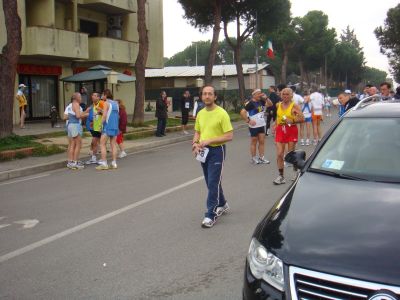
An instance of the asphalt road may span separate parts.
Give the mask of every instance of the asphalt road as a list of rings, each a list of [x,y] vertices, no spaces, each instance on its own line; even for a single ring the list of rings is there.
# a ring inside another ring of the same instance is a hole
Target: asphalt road
[[[189,141],[131,155],[120,161],[118,170],[108,171],[97,171],[91,166],[82,171],[60,170],[0,183],[0,299],[225,299],[241,299],[242,278],[245,259],[252,232],[259,221],[290,185],[293,172],[287,168],[287,185],[275,186],[271,183],[277,175],[273,138],[268,136],[266,155],[271,161],[270,165],[250,165],[249,140],[246,128],[235,132],[234,141],[228,144],[226,162],[224,169],[223,188],[231,209],[229,213],[221,217],[212,229],[202,229],[200,225],[205,209],[206,189],[200,165],[192,158]],[[304,147],[310,152],[314,147]]]

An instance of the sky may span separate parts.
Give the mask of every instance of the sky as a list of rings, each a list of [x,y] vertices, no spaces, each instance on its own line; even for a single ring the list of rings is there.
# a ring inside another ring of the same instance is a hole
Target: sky
[[[372,67],[386,71],[389,75],[389,69],[387,57],[380,53],[379,44],[373,32],[376,27],[384,25],[384,21],[388,10],[394,7],[398,4],[398,0],[381,0],[370,5],[371,1],[355,0],[290,0],[292,5],[291,11],[292,17],[303,16],[309,11],[314,10],[320,10],[329,16],[329,28],[335,28],[338,36],[349,25],[356,35],[363,49],[366,60],[366,65]],[[164,0],[164,57],[170,57],[188,47],[192,42],[202,40],[210,40],[213,32],[201,33],[193,27],[183,18],[184,12],[177,0]],[[221,32],[220,39],[223,39],[223,32]],[[233,29],[234,23],[229,26]]]

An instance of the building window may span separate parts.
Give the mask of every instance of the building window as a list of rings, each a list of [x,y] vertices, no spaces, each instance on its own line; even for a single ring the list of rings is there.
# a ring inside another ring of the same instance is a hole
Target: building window
[[[98,23],[86,20],[80,19],[80,32],[86,33],[90,36],[88,37],[94,37],[98,36],[99,27]]]

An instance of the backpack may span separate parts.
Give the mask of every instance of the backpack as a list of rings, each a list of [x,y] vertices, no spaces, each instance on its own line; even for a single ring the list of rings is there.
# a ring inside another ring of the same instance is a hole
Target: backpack
[[[204,102],[200,100],[197,101],[197,102],[196,117],[197,115],[201,109],[203,109],[205,106]]]

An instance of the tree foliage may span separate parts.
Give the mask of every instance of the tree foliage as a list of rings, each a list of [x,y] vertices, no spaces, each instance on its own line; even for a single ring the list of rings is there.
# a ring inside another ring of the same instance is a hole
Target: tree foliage
[[[244,42],[255,33],[256,29],[259,32],[270,32],[278,28],[281,24],[286,22],[290,15],[290,2],[287,0],[242,0],[238,1],[228,1],[224,2],[223,10],[224,32],[225,38],[229,45],[234,50],[235,56],[235,62],[238,76],[239,92],[240,97],[244,100],[244,95],[245,87],[242,67],[241,62],[241,47]],[[228,24],[234,18],[236,25],[236,42],[234,42],[228,34]]]
[[[388,74],[384,71],[366,66],[363,68],[362,75],[362,76],[364,83],[369,84],[371,84],[375,86],[380,86],[378,85],[386,80]]]
[[[395,7],[390,9],[387,13],[387,17],[384,22],[384,27],[381,26],[375,29],[375,34],[378,40],[381,47],[381,52],[386,55],[389,59],[390,66],[392,74],[397,82],[400,82],[400,3]]]

